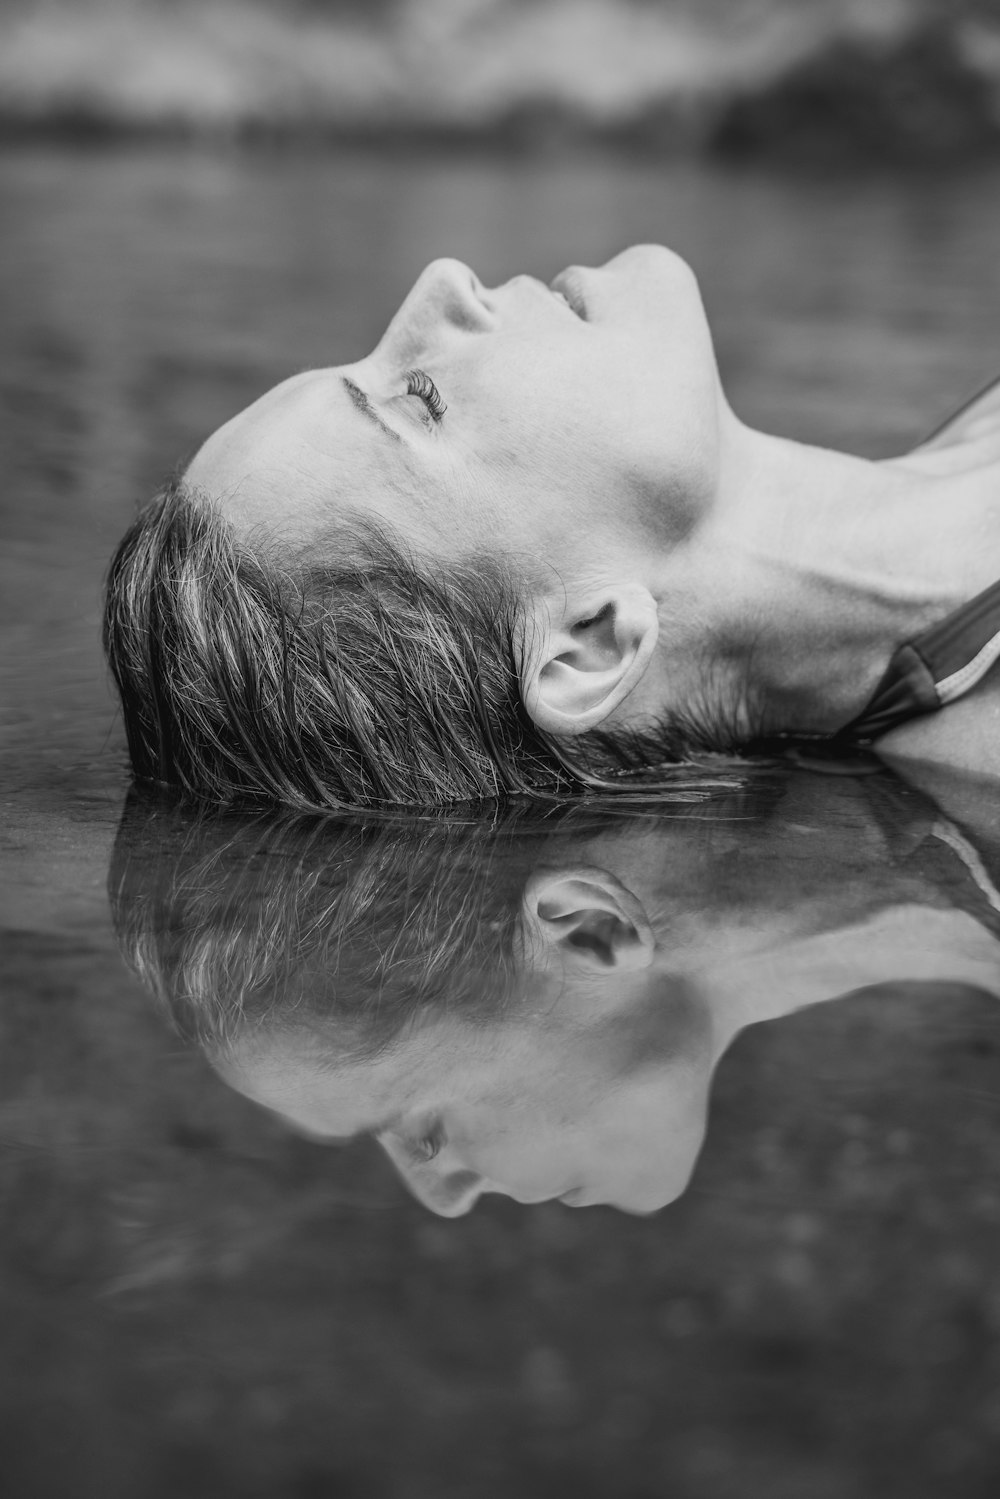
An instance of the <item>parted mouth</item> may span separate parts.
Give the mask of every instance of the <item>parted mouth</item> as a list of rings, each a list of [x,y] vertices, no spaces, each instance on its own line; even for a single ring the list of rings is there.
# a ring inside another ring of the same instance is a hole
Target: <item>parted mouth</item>
[[[550,283],[549,289],[568,306],[573,313],[583,320],[587,320],[587,307],[581,283],[581,277],[577,268],[571,267],[559,273]]]

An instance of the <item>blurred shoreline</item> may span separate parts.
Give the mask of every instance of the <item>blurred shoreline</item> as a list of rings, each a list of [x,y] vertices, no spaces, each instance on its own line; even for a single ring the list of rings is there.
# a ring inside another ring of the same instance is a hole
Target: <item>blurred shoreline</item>
[[[395,145],[471,144],[534,152],[594,143],[646,153],[700,152],[796,159],[951,161],[1000,153],[1000,4],[995,0],[658,0],[327,0],[109,0],[3,0],[0,4],[0,134],[6,140],[163,138],[377,142]]]

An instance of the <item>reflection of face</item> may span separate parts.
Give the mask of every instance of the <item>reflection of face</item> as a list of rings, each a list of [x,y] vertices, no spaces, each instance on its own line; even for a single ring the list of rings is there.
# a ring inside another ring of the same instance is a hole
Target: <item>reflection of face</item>
[[[377,1137],[414,1195],[435,1212],[451,1217],[469,1211],[483,1192],[498,1192],[524,1204],[557,1199],[571,1206],[609,1205],[630,1212],[651,1212],[675,1200],[686,1187],[704,1137],[710,1067],[696,1055],[672,1059],[611,1077],[606,1068],[584,1068],[570,1057],[552,1058],[544,1076],[539,1072],[513,1097],[512,1078],[499,1073],[494,1088],[478,1099],[458,1102],[441,1112],[439,1136],[430,1135],[425,1146],[410,1117],[381,1131]]]
[[[605,1204],[642,1213],[668,1204],[685,1190],[703,1139],[715,1049],[701,981],[705,966],[755,951],[757,922],[767,934],[798,923],[816,898],[825,911],[831,885],[839,901],[847,840],[852,861],[866,844],[868,825],[851,801],[831,816],[830,797],[853,789],[816,777],[785,793],[786,818],[748,826],[737,805],[714,804],[713,815],[631,824],[562,852],[552,845],[534,854],[527,886],[548,890],[567,873],[569,887],[603,880],[605,895],[617,884],[619,904],[628,894],[604,867],[620,868],[645,891],[661,932],[650,967],[630,970],[590,963],[570,942],[570,921],[555,908],[529,943],[522,909],[523,954],[535,978],[516,1007],[489,1023],[464,1023],[459,1012],[433,1013],[373,1062],[318,1066],[315,1044],[268,1039],[257,1049],[244,1047],[228,1079],[242,1091],[318,1137],[344,1138],[373,1132],[412,1192],[433,1211],[450,1216],[467,1212],[483,1192],[499,1192],[526,1203],[559,1198],[573,1205]],[[800,862],[805,847],[823,891],[815,891]],[[812,845],[821,827],[825,859],[816,859]],[[848,897],[852,906],[867,897],[855,889]],[[472,968],[462,982],[476,984]]]
[[[666,807],[663,818],[624,819],[590,834],[532,839],[517,850],[516,886],[521,892],[517,991],[495,1009],[463,1015],[461,995],[482,993],[496,955],[488,942],[477,957],[479,930],[466,932],[446,1004],[426,1006],[377,1058],[350,1061],[351,1024],[320,1010],[299,1030],[262,1027],[242,1036],[219,1070],[239,1090],[321,1139],[373,1133],[415,1195],[432,1210],[451,1217],[468,1211],[483,1192],[499,1192],[526,1203],[558,1198],[572,1205],[606,1204],[646,1212],[673,1201],[688,1183],[703,1139],[713,1066],[744,1027],[884,983],[961,984],[997,992],[996,938],[974,916],[950,908],[949,878],[965,883],[970,866],[961,852],[943,879],[932,846],[946,835],[922,805],[888,800],[878,782],[798,775],[782,781],[780,803],[769,788],[757,811],[739,796],[684,815]],[[933,874],[893,851],[903,834],[910,851],[931,843]],[[878,807],[895,817],[890,848]]]
[[[599,270],[572,268],[553,282],[562,295],[523,275],[489,291],[459,261],[434,261],[419,278],[373,353],[354,365],[301,373],[272,390],[210,437],[187,471],[190,482],[217,498],[236,524],[271,526],[293,541],[305,541],[352,510],[391,523],[408,541],[461,551],[485,545],[536,554],[539,542],[560,556],[577,532],[592,550],[603,534],[616,545],[630,520],[643,532],[673,537],[714,483],[718,388],[710,339],[693,276],[680,258],[657,246],[626,250]],[[431,381],[447,409],[436,421],[428,385]]]
[[[455,1016],[429,1020],[377,1060],[330,1069],[317,1062],[314,1049],[291,1040],[256,1051],[247,1045],[233,1065],[222,1068],[230,1083],[316,1137],[341,1138],[372,1131],[414,1194],[434,1212],[452,1217],[469,1211],[483,1192],[499,1192],[525,1204],[558,1198],[572,1206],[607,1204],[632,1212],[650,1212],[674,1200],[686,1187],[704,1136],[712,1059],[703,1011],[682,988],[638,975],[614,982],[618,995],[629,986],[627,1014],[596,1023],[577,1023],[582,1011],[598,997],[593,983],[561,988],[568,1008],[549,1014],[538,993],[523,1017],[511,1016],[487,1027],[467,1025]]]

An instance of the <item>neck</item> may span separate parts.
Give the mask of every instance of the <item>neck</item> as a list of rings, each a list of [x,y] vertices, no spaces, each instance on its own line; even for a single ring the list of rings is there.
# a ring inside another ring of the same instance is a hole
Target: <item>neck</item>
[[[704,691],[706,653],[720,677],[717,696],[746,703],[744,735],[780,732],[831,733],[858,715],[867,703],[897,646],[942,618],[1000,576],[1000,444],[995,437],[945,450],[920,450],[899,460],[875,462],[759,434],[730,419],[725,439],[716,502],[687,540],[669,553],[657,582],[663,644],[655,689],[671,707],[679,694]]]
[[[814,935],[763,943],[757,952],[724,961],[700,977],[711,1006],[716,1055],[721,1055],[739,1032],[750,1024],[776,1019],[815,1004],[844,998],[860,991],[886,985],[929,983],[944,987],[971,987],[1000,998],[1000,945],[983,926],[967,913],[914,903],[889,908],[862,922]]]

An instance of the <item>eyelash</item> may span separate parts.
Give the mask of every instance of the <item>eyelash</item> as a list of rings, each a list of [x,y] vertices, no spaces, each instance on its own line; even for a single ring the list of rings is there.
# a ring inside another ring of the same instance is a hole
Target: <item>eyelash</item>
[[[406,1139],[404,1143],[407,1156],[414,1165],[426,1164],[435,1159],[445,1143],[445,1135],[440,1121],[433,1121],[423,1135]]]
[[[436,423],[440,422],[447,408],[435,384],[422,369],[414,369],[407,372],[404,377],[408,395],[419,397],[424,404],[431,419]]]

